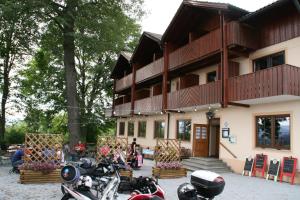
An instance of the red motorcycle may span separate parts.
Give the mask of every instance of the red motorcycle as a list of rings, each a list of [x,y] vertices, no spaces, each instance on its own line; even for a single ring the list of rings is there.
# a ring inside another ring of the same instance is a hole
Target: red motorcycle
[[[163,200],[165,195],[165,193],[162,188],[158,185],[157,180],[152,179],[154,178],[144,177],[140,177],[133,180],[137,182],[133,184],[134,191],[131,194],[131,198],[130,196],[129,200],[144,200],[148,199],[159,200]]]

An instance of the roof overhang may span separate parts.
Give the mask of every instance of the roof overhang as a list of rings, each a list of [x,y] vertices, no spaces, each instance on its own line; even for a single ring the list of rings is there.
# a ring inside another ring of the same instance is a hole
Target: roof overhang
[[[122,51],[119,55],[115,65],[112,71],[110,78],[116,79],[117,78],[121,76],[122,76],[124,71],[130,71],[131,69],[130,61],[132,54],[130,52]]]

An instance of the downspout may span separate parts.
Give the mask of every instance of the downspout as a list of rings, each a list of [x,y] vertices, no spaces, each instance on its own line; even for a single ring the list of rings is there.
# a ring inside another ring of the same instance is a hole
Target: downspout
[[[170,122],[169,124],[170,120],[170,114],[168,111],[167,116],[167,139],[169,139],[169,128],[170,124],[169,126]]]
[[[298,12],[300,13],[300,4],[298,0],[292,0]]]

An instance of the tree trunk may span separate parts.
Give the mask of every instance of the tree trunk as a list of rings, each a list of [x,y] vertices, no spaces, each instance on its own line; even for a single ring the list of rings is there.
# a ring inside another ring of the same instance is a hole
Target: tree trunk
[[[0,140],[3,140],[5,135],[6,116],[6,104],[9,93],[9,70],[9,56],[6,56],[4,63],[3,78],[3,84],[2,95],[1,108],[0,125]]]
[[[70,146],[73,147],[77,143],[80,138],[80,117],[79,110],[78,97],[76,85],[77,76],[75,68],[75,40],[74,33],[75,19],[74,12],[77,5],[67,5],[65,12],[64,19],[65,21],[63,29],[63,38],[64,60],[64,64],[66,80],[66,90],[68,118],[68,128],[70,135]]]

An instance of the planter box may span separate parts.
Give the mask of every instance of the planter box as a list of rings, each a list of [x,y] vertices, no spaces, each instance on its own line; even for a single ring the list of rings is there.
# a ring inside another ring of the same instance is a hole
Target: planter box
[[[58,169],[55,169],[57,170],[52,171],[49,173],[43,173],[39,171],[27,170],[20,170],[20,183],[24,184],[33,183],[59,183],[61,182],[60,171],[62,170]]]
[[[120,176],[125,177],[129,177],[131,179],[133,177],[133,173],[132,170],[121,170],[119,171],[120,175]]]
[[[187,173],[187,170],[185,168],[173,169],[165,169],[153,167],[152,170],[152,176],[157,177],[162,179],[175,178],[186,177]]]

